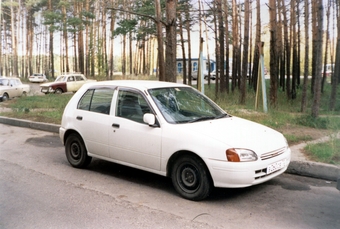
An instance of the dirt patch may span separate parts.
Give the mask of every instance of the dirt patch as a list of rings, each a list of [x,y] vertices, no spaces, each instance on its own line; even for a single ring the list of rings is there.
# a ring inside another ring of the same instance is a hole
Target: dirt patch
[[[298,144],[302,142],[307,140],[309,141],[318,139],[331,134],[332,133],[330,130],[322,129],[317,129],[308,127],[300,126],[292,126],[288,125],[284,127],[281,127],[278,129],[277,130],[284,134],[286,136],[295,136],[297,140],[297,141],[296,142],[292,142],[289,144]],[[302,139],[300,140],[297,139]]]

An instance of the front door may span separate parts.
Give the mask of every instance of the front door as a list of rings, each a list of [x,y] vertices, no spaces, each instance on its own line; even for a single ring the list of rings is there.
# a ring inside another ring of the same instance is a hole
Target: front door
[[[143,122],[143,115],[146,113],[154,113],[141,92],[120,89],[116,95],[115,115],[112,119],[111,130],[109,133],[109,149],[111,158],[124,164],[138,165],[136,166],[154,170],[160,170],[161,146],[161,128],[157,127],[151,127],[147,124]]]

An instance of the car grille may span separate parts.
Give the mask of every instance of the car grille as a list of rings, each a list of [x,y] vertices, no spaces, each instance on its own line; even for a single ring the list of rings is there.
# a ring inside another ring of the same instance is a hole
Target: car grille
[[[268,176],[279,172],[283,169],[285,168],[283,168],[281,169],[269,174],[267,174],[267,170],[266,168],[264,169],[255,171],[255,175],[254,179],[256,180],[267,177]]]
[[[261,156],[261,160],[265,160],[275,157],[284,153],[287,149],[287,147],[282,147],[282,148],[266,153],[262,154]]]

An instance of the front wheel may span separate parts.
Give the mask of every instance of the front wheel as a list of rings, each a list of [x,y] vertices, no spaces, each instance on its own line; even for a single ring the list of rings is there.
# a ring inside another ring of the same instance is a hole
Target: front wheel
[[[6,93],[4,93],[2,99],[3,101],[7,101],[9,98],[8,94]]]
[[[210,176],[208,171],[203,161],[195,157],[191,156],[185,156],[180,158],[174,163],[171,175],[173,185],[177,192],[183,197],[190,200],[201,200],[209,196],[212,189],[212,184]]]
[[[63,93],[62,89],[58,88],[55,90],[55,94],[62,94]]]
[[[71,135],[67,137],[65,144],[65,151],[67,159],[72,166],[76,168],[83,168],[90,164],[92,158],[87,155],[87,150],[83,141],[81,137],[77,134],[69,134]]]

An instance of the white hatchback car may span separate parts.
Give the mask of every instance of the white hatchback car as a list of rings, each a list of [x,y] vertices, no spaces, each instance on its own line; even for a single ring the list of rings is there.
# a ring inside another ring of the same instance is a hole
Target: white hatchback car
[[[66,156],[71,166],[79,168],[86,167],[94,157],[125,165],[170,177],[176,190],[182,197],[192,200],[200,200],[206,198],[214,187],[234,188],[255,185],[272,179],[285,171],[290,161],[291,151],[284,136],[275,130],[253,122],[229,115],[203,94],[189,86],[181,84],[153,81],[107,81],[86,84],[73,96],[65,108],[60,129],[60,137],[65,147]]]

